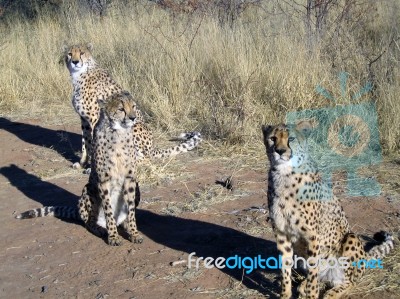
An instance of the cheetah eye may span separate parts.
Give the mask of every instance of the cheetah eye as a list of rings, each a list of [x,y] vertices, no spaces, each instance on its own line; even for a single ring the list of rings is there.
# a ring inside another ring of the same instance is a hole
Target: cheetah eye
[[[81,56],[85,54],[84,52],[80,52],[80,54]]]
[[[118,111],[123,112],[124,110],[124,108],[119,108]]]
[[[289,137],[288,141],[291,142],[295,140],[295,137]]]
[[[71,52],[67,54],[69,55],[67,56],[70,56],[71,58],[72,54]]]
[[[277,139],[275,136],[271,136],[273,137],[270,137],[270,140],[275,143]]]

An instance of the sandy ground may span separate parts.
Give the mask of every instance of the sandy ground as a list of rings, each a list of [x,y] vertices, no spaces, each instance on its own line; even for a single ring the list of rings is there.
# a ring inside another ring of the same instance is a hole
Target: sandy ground
[[[69,166],[78,159],[80,140],[79,127],[57,126],[44,127],[39,125],[40,121],[28,121],[14,122],[1,117],[0,194],[0,298],[240,298],[276,298],[279,291],[279,272],[275,270],[256,270],[247,276],[242,270],[189,268],[186,263],[189,254],[193,252],[202,257],[257,256],[277,256],[276,246],[266,212],[266,158],[263,153],[251,156],[249,164],[239,155],[234,157],[209,155],[213,147],[197,150],[153,167],[153,177],[141,182],[141,202],[137,212],[138,226],[145,239],[143,244],[133,244],[126,240],[121,247],[109,247],[105,241],[91,234],[80,224],[51,217],[23,220],[14,219],[16,213],[44,205],[75,205],[88,176]],[[374,198],[362,198],[346,197],[344,191],[345,184],[340,174],[335,177],[335,192],[340,196],[353,230],[369,238],[378,230],[387,230],[397,235],[400,225],[400,167],[398,159],[393,158],[370,170],[382,185],[382,195]],[[400,254],[397,248],[384,264],[384,269],[370,270],[353,291],[349,298],[399,298]],[[228,190],[214,182],[233,175],[233,190]]]

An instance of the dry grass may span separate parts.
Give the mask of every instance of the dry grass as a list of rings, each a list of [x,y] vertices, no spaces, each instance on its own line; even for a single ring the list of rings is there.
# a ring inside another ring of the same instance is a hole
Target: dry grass
[[[394,294],[399,292],[400,287],[399,283],[400,269],[399,261],[400,257],[400,250],[398,246],[394,250],[389,256],[385,257],[383,265],[383,269],[368,269],[363,276],[360,282],[353,288],[349,294],[350,295],[360,296],[360,298],[366,297],[369,295],[374,294],[378,296],[385,296],[383,292],[391,292]],[[396,243],[398,245],[398,238]]]
[[[103,20],[88,13],[83,14],[74,8],[63,8],[56,14],[40,14],[36,19],[10,18],[0,19],[0,116],[15,118],[38,118],[50,123],[80,123],[70,103],[71,85],[67,69],[59,63],[63,43],[91,42],[95,45],[94,56],[101,65],[109,70],[120,84],[134,94],[156,132],[156,140],[165,139],[183,131],[199,130],[207,139],[197,153],[205,160],[214,159],[227,165],[231,175],[242,169],[264,171],[266,158],[260,140],[260,124],[283,122],[288,111],[325,107],[333,104],[317,93],[314,87],[321,85],[337,98],[339,104],[349,103],[349,95],[343,97],[337,76],[339,72],[346,71],[350,74],[346,91],[348,95],[354,94],[369,80],[374,80],[376,87],[373,95],[377,105],[382,146],[386,152],[394,152],[400,148],[400,102],[398,98],[400,91],[400,41],[390,42],[399,35],[400,17],[397,1],[376,1],[376,13],[365,16],[362,29],[342,29],[339,36],[330,31],[326,43],[310,51],[305,42],[304,20],[296,16],[279,12],[271,1],[249,9],[232,24],[226,25],[209,13],[173,14],[153,4],[140,1],[122,8],[114,6]],[[247,195],[240,188],[230,193],[219,186],[214,186],[190,193],[186,202],[170,202],[162,212],[175,215],[186,212],[212,212],[215,206]],[[353,293],[365,295],[365,290],[378,291],[383,287],[398,291],[399,266],[399,249],[385,261],[385,271],[368,273]],[[190,179],[190,173],[182,163],[165,161],[148,165],[141,170],[138,179],[148,185],[168,184],[167,180]],[[399,189],[398,173],[391,170],[399,166],[392,163],[375,171],[384,191],[398,200]],[[238,229],[255,236],[271,235],[270,225],[259,223],[264,216],[255,215],[251,222]],[[244,290],[239,282],[234,282],[232,288],[215,291],[219,297],[228,298],[256,294],[255,290]],[[77,174],[66,168],[36,173],[44,180]],[[34,152],[38,159],[52,162],[49,152]],[[371,67],[374,77],[367,66],[374,58],[379,58]],[[358,100],[363,101],[373,97],[369,93]]]
[[[328,42],[316,48],[310,53],[304,40],[303,22],[298,16],[272,12],[277,9],[274,4],[262,3],[249,9],[230,26],[222,24],[217,18],[207,13],[181,14],[175,15],[152,4],[139,2],[121,9],[116,5],[109,10],[108,16],[101,20],[94,15],[84,14],[73,7],[61,7],[57,14],[41,13],[33,20],[18,18],[4,18],[0,24],[0,34],[4,36],[0,54],[2,71],[0,75],[0,112],[3,116],[40,118],[52,122],[78,122],[70,103],[71,86],[66,68],[58,64],[63,43],[92,42],[95,46],[94,55],[101,65],[109,69],[118,82],[134,94],[155,128],[174,133],[195,128],[208,137],[236,144],[251,142],[260,135],[259,125],[263,123],[274,123],[284,121],[286,111],[327,106],[330,102],[315,92],[315,86],[320,83],[343,102],[337,76],[340,71],[350,72],[348,92],[353,94],[370,78],[366,65],[369,59],[384,52],[381,58],[372,65],[377,85],[376,93],[382,142],[387,150],[395,150],[399,145],[400,130],[392,130],[400,126],[400,106],[396,96],[399,92],[399,61],[400,53],[397,40],[388,46],[389,41],[399,33],[392,30],[397,25],[395,2],[389,4],[377,3],[377,16],[371,24],[364,24],[363,30],[343,31],[332,46],[332,35]],[[369,49],[358,48],[359,43],[366,39]],[[371,16],[366,15],[364,21],[369,21]]]

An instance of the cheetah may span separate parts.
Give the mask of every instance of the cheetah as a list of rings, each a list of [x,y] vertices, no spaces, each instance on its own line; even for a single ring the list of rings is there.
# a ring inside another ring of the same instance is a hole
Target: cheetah
[[[128,92],[124,92],[110,96],[104,101],[99,99],[100,117],[94,129],[93,140],[93,156],[88,183],[84,187],[77,207],[61,206],[50,206],[27,211],[15,217],[21,219],[40,217],[50,215],[62,218],[80,220],[84,222],[88,230],[98,236],[105,235],[104,227],[108,235],[108,245],[117,246],[122,243],[117,231],[117,226],[122,225],[126,230],[131,242],[140,243],[144,240],[138,233],[135,216],[135,210],[139,202],[140,193],[135,174],[138,161],[147,157],[163,157],[175,154],[195,147],[201,141],[201,135],[197,132],[186,133],[188,140],[179,146],[168,149],[158,150],[152,148],[152,138],[151,131],[137,117],[138,106]]]
[[[140,119],[136,119],[135,123],[132,127],[134,137],[133,142],[135,150],[136,161],[161,159],[173,157],[177,155],[191,150],[197,147],[202,140],[200,132],[190,132],[182,133],[178,138],[173,139],[181,142],[180,144],[166,149],[159,149],[154,147],[153,142],[153,136],[152,132],[144,122]],[[123,91],[110,96],[105,100],[108,101],[114,102],[120,99],[134,102],[134,99],[128,91]],[[140,111],[137,107],[135,111]]]
[[[291,261],[294,251],[299,252],[300,249],[307,249],[306,256],[311,258],[307,276],[298,289],[300,295],[306,298],[319,298],[319,281],[328,283],[333,287],[326,292],[323,298],[339,298],[350,289],[357,279],[361,277],[366,268],[363,262],[360,267],[354,266],[359,260],[372,258],[376,259],[385,256],[393,247],[393,237],[387,233],[381,232],[384,241],[366,253],[358,236],[350,231],[349,225],[342,207],[337,199],[332,193],[327,183],[323,181],[316,165],[308,154],[307,143],[307,137],[312,127],[310,122],[304,121],[294,125],[262,126],[263,139],[270,164],[268,175],[268,199],[269,215],[277,241],[277,247],[281,254],[283,261],[289,260],[282,269],[281,298],[291,298],[292,294],[291,269]],[[341,257],[345,258],[348,267],[327,267],[316,263],[316,258],[328,260]]]
[[[94,59],[91,52],[93,48],[92,44],[85,45],[81,44],[69,46],[64,46],[64,52],[63,59],[70,73],[73,87],[72,104],[75,110],[79,115],[81,120],[82,138],[82,155],[80,161],[73,164],[73,168],[87,168],[90,164],[92,148],[92,138],[94,128],[99,118],[100,107],[97,100],[105,100],[111,95],[119,93],[123,91],[122,87],[112,78],[108,71],[100,67]],[[143,121],[143,114],[138,109],[137,114],[138,120]]]
[[[130,94],[123,90],[119,84],[111,77],[108,71],[98,66],[91,53],[93,47],[90,43],[86,45],[81,44],[79,45],[65,46],[63,59],[70,73],[72,81],[73,89],[72,103],[75,110],[80,116],[81,120],[82,136],[82,156],[79,162],[73,164],[73,168],[86,168],[90,163],[92,144],[93,130],[99,118],[99,106],[98,101],[109,99],[112,95],[125,94]],[[143,159],[150,158],[160,158],[173,156],[187,151],[197,146],[200,136],[182,134],[179,139],[185,141],[192,138],[192,146],[186,147],[185,143],[177,147],[165,151],[152,148],[152,140],[151,131],[145,127],[143,113],[137,108],[137,125],[134,126],[135,129],[149,135],[148,141],[150,144],[146,145],[142,144],[143,148],[139,153]],[[150,147],[153,150],[149,151]]]

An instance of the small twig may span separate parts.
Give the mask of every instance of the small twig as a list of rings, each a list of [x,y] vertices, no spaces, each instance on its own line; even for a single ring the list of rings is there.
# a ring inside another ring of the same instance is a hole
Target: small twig
[[[163,248],[165,249],[161,249],[154,252],[148,253],[148,255],[159,254],[164,251],[166,250],[170,250],[167,248]]]
[[[114,280],[115,285],[117,283],[119,283],[132,280],[132,278],[125,278],[127,279],[123,279],[115,281]]]
[[[46,279],[47,278],[51,276],[52,275],[47,275],[39,279],[40,280]]]
[[[377,62],[388,50],[392,44],[396,42],[398,40],[400,40],[400,36],[399,38],[392,38],[390,42],[386,48],[387,49],[385,49],[374,59],[370,61],[369,60],[368,66],[371,67],[373,63]]]
[[[170,265],[173,266],[174,266],[188,262],[185,260],[179,260],[177,261],[171,262]]]
[[[18,247],[10,247],[5,250],[15,249],[18,249],[22,247],[20,246]]]
[[[153,34],[143,27],[138,23],[138,25],[141,29],[152,37],[156,42],[157,43],[158,43],[161,48],[171,59],[171,60],[175,61],[175,60],[172,55],[168,52]]]
[[[188,53],[189,53],[192,47],[192,45],[196,36],[197,36],[199,29],[204,19],[204,15],[206,14],[202,14],[202,15],[201,19],[199,23],[191,40],[189,43],[188,49]],[[187,57],[186,58],[187,60]]]
[[[260,212],[265,214],[266,212],[267,214],[267,210],[265,208],[253,206],[252,207],[244,209],[242,210],[245,211],[255,211]]]

